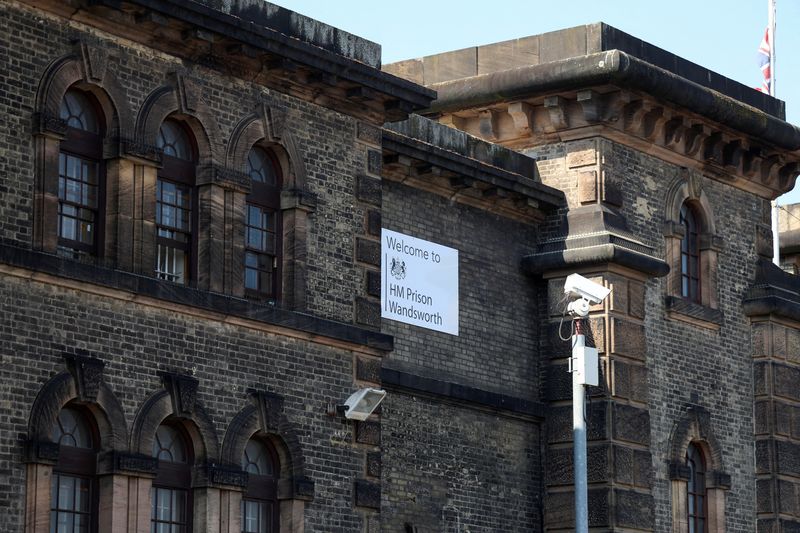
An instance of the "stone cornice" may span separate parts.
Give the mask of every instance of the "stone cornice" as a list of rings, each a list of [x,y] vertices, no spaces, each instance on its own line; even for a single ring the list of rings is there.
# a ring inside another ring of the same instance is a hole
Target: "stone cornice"
[[[451,198],[455,201],[490,211],[511,218],[526,221],[541,221],[544,212],[565,205],[564,193],[541,183],[537,177],[534,159],[418,116],[413,116],[408,120],[383,131],[383,157],[382,174],[385,179],[399,182]]]
[[[768,198],[775,197],[791,189],[800,169],[800,130],[782,120],[736,100],[619,51],[613,50],[592,55],[436,84],[439,98],[428,111],[442,122],[486,139],[516,148],[556,141],[600,135],[687,167],[694,168],[711,177]]]
[[[361,55],[343,42],[323,47],[314,41],[320,35],[288,35],[282,31],[304,31],[302,24],[287,28],[255,23],[196,2],[174,0],[20,0],[25,3],[100,29],[107,32],[235,77],[261,84],[302,99],[380,124],[386,121],[402,120],[413,110],[427,107],[435,96],[434,91],[379,70],[376,65],[374,44],[362,44],[366,48]],[[317,23],[309,32],[319,27],[334,28]],[[347,41],[347,35],[341,32],[340,38]]]

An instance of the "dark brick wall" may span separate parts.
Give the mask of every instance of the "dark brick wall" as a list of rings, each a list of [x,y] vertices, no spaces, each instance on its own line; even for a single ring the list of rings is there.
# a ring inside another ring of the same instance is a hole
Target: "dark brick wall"
[[[653,464],[653,495],[655,499],[655,531],[669,531],[671,526],[671,494],[667,467],[671,431],[685,415],[690,405],[698,405],[710,411],[710,431],[720,444],[724,471],[731,476],[731,487],[726,496],[726,531],[754,531],[755,521],[752,355],[749,323],[742,310],[741,302],[755,275],[756,255],[756,226],[763,218],[764,203],[759,197],[703,176],[700,183],[710,202],[718,235],[723,239],[723,248],[718,257],[718,286],[719,308],[724,317],[719,331],[669,318],[664,300],[667,293],[666,278],[652,279],[646,283],[645,303],[646,375],[647,383],[651,433],[650,442]],[[663,228],[670,186],[685,172],[680,167],[611,141],[598,139],[596,163],[605,176],[620,183],[621,209],[630,230],[662,258],[666,254]],[[538,168],[544,183],[564,190],[571,205],[579,204],[578,173],[586,167],[573,168],[570,163],[594,141],[574,141],[527,150],[528,154],[539,159]]]
[[[536,238],[536,228],[456,203],[450,203],[446,198],[383,180],[383,227],[459,250],[459,336],[454,336],[388,320],[383,321],[382,330],[395,336],[395,349],[385,364],[415,369],[426,375],[527,399],[538,399],[538,365],[536,356],[536,309],[534,284],[520,270],[520,259],[530,251]]]
[[[3,90],[0,107],[3,125],[0,135],[0,168],[3,178],[0,188],[0,241],[31,246],[34,175],[33,139],[31,126],[38,84],[47,66],[56,59],[75,52],[74,40],[89,39],[108,54],[108,68],[125,89],[132,116],[136,117],[145,99],[152,91],[168,82],[170,73],[180,72],[197,83],[217,125],[203,124],[209,136],[222,148],[228,143],[238,122],[255,111],[260,99],[286,112],[286,131],[294,140],[307,172],[307,189],[318,198],[316,210],[310,216],[307,238],[307,309],[315,315],[352,322],[354,296],[363,291],[353,259],[355,235],[361,232],[365,213],[352,202],[356,176],[367,168],[367,146],[356,142],[356,120],[326,108],[295,99],[199,65],[191,64],[137,45],[123,46],[112,36],[86,28],[78,23],[66,24],[63,19],[5,2],[0,8],[4,22],[0,35],[0,46],[4,51],[0,60],[0,86]],[[219,160],[205,162],[225,166],[224,151],[219,149]],[[133,124],[121,124],[124,130],[133,131]]]
[[[65,350],[83,349],[105,360],[105,380],[122,404],[129,428],[145,397],[161,388],[159,370],[176,370],[199,379],[197,400],[210,415],[220,444],[232,419],[248,403],[246,391],[249,387],[275,393],[284,397],[284,412],[299,437],[308,476],[316,484],[314,501],[306,504],[306,531],[360,531],[363,518],[352,506],[352,486],[363,470],[363,452],[353,446],[352,426],[326,415],[326,406],[347,397],[352,390],[353,356],[351,351],[329,348],[321,345],[136,304],[18,278],[4,277],[0,283],[0,393],[3,407],[3,429],[0,433],[0,469],[4,473],[0,495],[5,511],[0,518],[0,531],[20,531],[23,518],[25,475],[20,437],[26,435],[31,407],[44,382],[66,368],[61,354]]]
[[[455,533],[461,531],[541,531],[541,476],[539,431],[536,423],[457,405],[394,390],[383,405],[382,424],[384,439],[382,490],[382,531],[403,531],[407,523],[422,533]]]

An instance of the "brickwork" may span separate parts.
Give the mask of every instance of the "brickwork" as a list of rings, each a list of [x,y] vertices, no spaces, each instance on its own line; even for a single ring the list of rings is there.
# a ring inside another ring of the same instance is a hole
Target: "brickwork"
[[[447,199],[383,180],[383,227],[459,250],[459,275],[462,282],[459,287],[459,336],[453,336],[391,321],[384,321],[382,331],[395,335],[395,349],[386,364],[415,369],[427,376],[440,377],[486,390],[500,392],[525,399],[537,399],[538,366],[534,354],[537,347],[535,329],[519,328],[520,323],[532,323],[536,320],[535,291],[518,266],[521,258],[536,237],[536,228],[484,213],[466,206],[448,204]],[[507,235],[516,235],[513,240],[506,240]],[[516,295],[512,300],[506,296],[512,293]]]
[[[404,531],[407,525],[426,533],[455,533],[459,531],[538,531],[541,520],[539,437],[537,424],[463,406],[447,404],[435,399],[396,392],[384,404],[382,416],[384,434],[392,436],[383,453],[383,488],[382,531]]]
[[[188,65],[175,58],[129,43],[122,44],[112,36],[89,29],[77,23],[67,25],[56,16],[34,13],[31,9],[11,2],[4,4],[3,46],[7,60],[18,62],[4,69],[3,87],[6,92],[0,110],[7,124],[3,162],[7,169],[0,206],[2,242],[31,246],[33,226],[34,156],[33,138],[30,134],[37,88],[45,70],[52,61],[75,52],[74,40],[82,39],[107,54],[107,67],[123,90],[133,118],[142,110],[145,98],[170,81],[173,72],[180,72],[195,85],[212,119],[200,125],[211,142],[213,158],[200,163],[225,167],[224,147],[233,136],[235,127],[245,117],[255,112],[262,101],[285,114],[285,136],[292,138],[306,175],[305,187],[310,195],[320,198],[317,211],[311,214],[306,239],[306,309],[316,315],[349,322],[353,320],[354,296],[364,292],[362,279],[352,259],[356,235],[363,232],[364,211],[352,203],[356,177],[367,168],[368,147],[356,141],[356,120],[335,112],[241,80],[223,76],[213,70],[197,65]],[[122,132],[133,132],[135,124],[118,124]]]
[[[713,324],[691,324],[668,316],[664,298],[669,293],[665,278],[645,282],[643,314],[644,319],[639,348],[623,352],[624,357],[646,355],[646,371],[627,374],[633,385],[648,392],[637,400],[648,404],[651,434],[647,439],[652,454],[655,531],[670,531],[673,497],[671,493],[667,465],[670,460],[670,438],[674,429],[691,405],[703,406],[711,412],[709,432],[720,442],[724,472],[731,476],[731,489],[726,493],[725,510],[727,531],[752,531],[754,527],[753,456],[752,391],[749,326],[740,304],[755,274],[756,250],[756,228],[763,219],[764,200],[704,177],[700,186],[709,199],[715,225],[723,239],[717,274],[719,309],[725,318],[718,331]],[[681,168],[611,141],[594,139],[587,142],[597,145],[598,156],[581,159],[579,166],[574,166],[576,154],[585,153],[587,141],[582,140],[526,151],[537,158],[542,181],[564,190],[570,203],[580,206],[580,173],[589,167],[607,178],[623,179],[620,189],[623,214],[630,230],[663,257],[665,253],[663,226],[671,184],[682,179]],[[610,325],[605,325],[605,331],[612,335]],[[635,385],[645,379],[647,386]]]
[[[307,475],[316,483],[313,503],[308,501],[305,516],[306,531],[359,531],[364,518],[351,506],[353,483],[364,469],[364,453],[354,445],[352,426],[326,414],[326,406],[347,397],[352,390],[353,352],[316,344],[110,298],[11,277],[4,277],[0,291],[4,320],[0,323],[2,343],[2,395],[5,405],[0,464],[7,473],[2,497],[6,511],[0,519],[2,531],[22,531],[24,496],[16,487],[25,486],[25,468],[19,436],[27,433],[32,404],[43,383],[66,368],[61,352],[87,351],[105,361],[104,379],[120,402],[129,429],[145,398],[162,387],[158,371],[174,369],[198,379],[197,403],[203,406],[213,423],[215,436],[220,444],[236,414],[248,404],[247,390],[251,388],[278,394],[283,398],[283,411],[299,438]]]

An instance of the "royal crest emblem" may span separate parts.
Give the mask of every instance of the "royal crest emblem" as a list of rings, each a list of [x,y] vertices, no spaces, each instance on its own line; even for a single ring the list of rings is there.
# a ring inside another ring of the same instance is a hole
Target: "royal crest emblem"
[[[406,267],[405,262],[400,260],[396,258],[392,258],[390,271],[392,276],[398,280],[403,280],[406,276]]]

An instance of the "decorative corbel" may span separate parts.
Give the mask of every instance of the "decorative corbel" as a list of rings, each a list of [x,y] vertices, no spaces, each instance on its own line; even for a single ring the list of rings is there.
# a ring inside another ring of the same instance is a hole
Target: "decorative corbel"
[[[516,102],[509,104],[507,110],[513,121],[518,135],[527,135],[531,133],[533,129],[533,106],[526,102]]]
[[[596,123],[602,121],[606,110],[606,100],[604,96],[592,90],[585,90],[577,92],[577,101],[581,106],[585,120],[589,123]]]
[[[547,110],[550,120],[553,129],[556,131],[568,128],[569,124],[566,107],[567,103],[563,97],[559,96],[549,96],[544,99],[543,107]]]
[[[173,412],[176,416],[190,418],[194,410],[199,382],[196,378],[186,375],[170,372],[158,372],[162,379],[162,384],[169,394],[172,402]]]
[[[479,132],[482,137],[492,140],[496,140],[499,138],[497,125],[499,112],[495,110],[488,109],[479,112]]]

